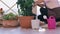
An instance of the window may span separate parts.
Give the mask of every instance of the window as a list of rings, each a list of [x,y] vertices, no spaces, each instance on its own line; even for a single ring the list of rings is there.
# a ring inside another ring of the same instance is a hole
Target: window
[[[16,2],[18,1],[16,0],[0,0],[0,8],[3,8],[4,12],[4,14],[10,13],[11,12],[15,14],[18,14],[17,10],[18,11]]]

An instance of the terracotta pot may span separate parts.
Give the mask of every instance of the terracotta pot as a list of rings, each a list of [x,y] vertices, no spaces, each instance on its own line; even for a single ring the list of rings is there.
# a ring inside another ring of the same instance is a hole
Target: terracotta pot
[[[35,17],[31,16],[24,16],[20,17],[20,26],[23,28],[31,28],[31,20]]]
[[[6,27],[13,27],[18,26],[18,21],[16,20],[3,20],[3,26]]]

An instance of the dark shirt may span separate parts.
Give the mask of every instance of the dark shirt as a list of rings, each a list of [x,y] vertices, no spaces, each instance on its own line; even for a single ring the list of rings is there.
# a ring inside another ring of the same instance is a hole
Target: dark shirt
[[[40,10],[41,14],[43,15],[47,15],[48,13],[46,12],[48,12],[47,8],[45,8],[41,7]]]
[[[38,19],[41,21],[45,21],[43,22],[47,23],[47,20],[42,17],[45,15],[48,17],[48,12],[47,8],[45,8],[41,7],[40,9],[41,15],[38,16]]]

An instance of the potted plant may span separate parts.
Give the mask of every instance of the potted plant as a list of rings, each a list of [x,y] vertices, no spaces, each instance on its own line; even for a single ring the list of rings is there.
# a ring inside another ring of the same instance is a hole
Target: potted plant
[[[10,13],[3,16],[3,26],[8,27],[18,26],[18,20],[17,15],[12,14],[14,13]]]
[[[33,0],[18,0],[17,4],[19,9],[18,9],[19,16],[20,15],[23,15],[19,17],[21,18],[19,18],[20,22],[20,26],[24,28],[30,28],[31,26],[31,21],[34,17],[33,18],[32,7]],[[19,7],[20,7],[21,8],[19,8]]]

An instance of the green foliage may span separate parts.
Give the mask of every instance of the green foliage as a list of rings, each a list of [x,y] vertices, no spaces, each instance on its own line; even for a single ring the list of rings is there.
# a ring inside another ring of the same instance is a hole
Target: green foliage
[[[17,16],[12,13],[10,13],[8,14],[3,16],[3,19],[6,20],[13,20],[18,18],[15,17]]]
[[[25,16],[31,16],[32,14],[32,6],[33,0],[18,0],[17,5],[21,5],[20,6],[21,11],[19,12],[18,10],[18,13],[23,12],[22,15]]]

